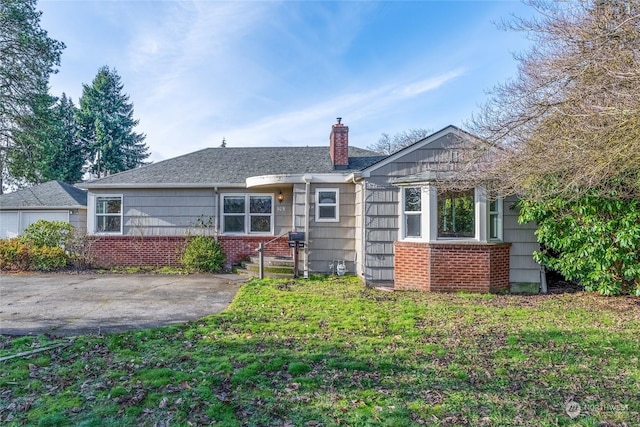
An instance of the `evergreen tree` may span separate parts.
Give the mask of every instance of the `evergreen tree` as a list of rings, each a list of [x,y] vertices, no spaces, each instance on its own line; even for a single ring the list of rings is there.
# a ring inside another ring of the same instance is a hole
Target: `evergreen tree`
[[[54,132],[55,122],[53,107],[57,99],[45,93],[31,95],[25,112],[15,117],[12,132],[12,145],[6,156],[7,169],[13,183],[19,186],[42,183],[47,180],[45,169],[49,169],[49,149],[51,136]]]
[[[133,105],[129,101],[129,96],[122,93],[123,87],[119,74],[105,66],[100,68],[91,85],[83,84],[83,93],[80,99],[80,107],[75,116],[78,124],[78,133],[85,147],[91,174],[100,177],[137,167],[144,164],[144,160],[149,156],[148,148],[144,142],[145,135],[132,131],[139,121],[133,119]]]
[[[8,169],[15,181],[20,184],[36,184],[52,180],[74,183],[82,180],[84,159],[82,147],[77,134],[77,128],[74,117],[75,108],[71,99],[64,94],[57,102],[55,97],[45,94],[33,98],[30,106],[31,114],[22,116],[17,119],[14,133],[14,149],[9,152],[7,157]]]
[[[78,127],[75,120],[75,107],[71,98],[68,98],[64,92],[53,110],[54,122],[53,130],[48,148],[48,168],[46,168],[47,180],[56,180],[71,183],[75,183],[81,181],[83,174],[83,167],[85,162],[83,146],[80,139],[77,134]]]
[[[9,153],[19,149],[27,149],[21,156],[29,159],[29,147],[16,147],[14,143],[14,134],[19,121],[34,115],[34,107],[42,104],[46,98],[49,75],[55,72],[55,66],[59,65],[60,55],[65,45],[48,37],[46,31],[40,28],[40,12],[36,10],[36,0],[0,0],[0,165],[2,169],[0,179],[0,193],[2,192],[3,180],[9,172],[7,166]]]

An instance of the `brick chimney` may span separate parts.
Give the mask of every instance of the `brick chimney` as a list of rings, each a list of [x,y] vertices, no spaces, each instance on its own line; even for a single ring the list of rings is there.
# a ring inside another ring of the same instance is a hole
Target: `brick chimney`
[[[333,124],[330,135],[330,155],[335,169],[347,169],[349,164],[348,153],[348,134],[349,128],[341,123],[342,118],[339,117],[336,124]]]

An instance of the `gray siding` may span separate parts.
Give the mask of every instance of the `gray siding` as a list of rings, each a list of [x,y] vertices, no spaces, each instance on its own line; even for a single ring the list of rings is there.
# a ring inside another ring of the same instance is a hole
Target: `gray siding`
[[[355,243],[356,239],[356,221],[355,217],[356,205],[355,184],[312,184],[310,192],[310,220],[308,241],[309,245],[308,255],[309,259],[309,268],[311,272],[330,273],[329,265],[334,261],[345,261],[347,271],[353,275],[356,271],[355,265],[356,257]],[[315,192],[316,188],[339,188],[339,222],[315,222]]]
[[[292,222],[291,205],[292,195],[290,189],[263,188],[256,190],[220,189],[216,192],[213,188],[208,189],[132,189],[94,190],[90,192],[98,195],[102,194],[123,195],[123,235],[152,236],[182,236],[188,233],[196,233],[200,231],[198,224],[203,221],[211,226],[209,232],[214,233],[215,225],[221,226],[221,221],[219,217],[219,202],[220,194],[231,193],[242,194],[261,193],[274,194],[274,234],[278,235],[289,230]],[[281,203],[277,201],[277,195],[281,190],[286,199]]]
[[[74,209],[70,211],[69,220],[70,224],[76,228],[79,232],[86,233],[87,209]]]
[[[217,197],[214,189],[128,189],[122,190],[123,200],[124,226],[123,234],[128,235],[155,236],[171,236],[184,235],[189,232],[194,232],[199,220],[214,225],[217,206]]]
[[[362,183],[356,185],[355,190],[355,254],[356,260],[355,264],[356,274],[360,277],[364,277],[365,267],[364,258],[365,260],[364,237],[364,205],[365,185]]]
[[[394,261],[393,242],[399,239],[399,205],[400,191],[399,187],[389,184],[391,179],[430,171],[442,170],[451,167],[452,151],[457,151],[453,148],[460,144],[460,139],[452,134],[447,134],[423,147],[417,149],[371,172],[371,176],[366,181],[364,215],[364,271],[363,278],[369,284],[391,284],[394,279]]]
[[[356,225],[356,208],[357,204],[356,189],[355,184],[316,184],[312,182],[309,191],[309,226],[307,238],[308,244],[305,248],[310,273],[330,273],[330,263],[337,261],[344,261],[348,272],[352,274],[356,273],[356,243],[358,232]],[[339,192],[339,222],[315,222],[315,191],[319,188],[337,188]],[[295,213],[294,224],[297,231],[305,231],[305,184],[294,184],[293,199]]]
[[[367,284],[384,284],[394,281],[393,271],[394,265],[393,242],[398,239],[399,227],[398,223],[399,192],[398,187],[387,184],[387,178],[378,177],[367,180],[365,192],[364,227],[364,238],[365,242],[364,255],[365,260],[364,279]]]
[[[533,283],[540,283],[540,265],[534,261],[532,255],[534,251],[539,250],[540,246],[534,233],[537,227],[535,223],[519,224],[517,220],[518,218],[518,209],[514,206],[518,199],[514,197],[510,197],[504,200],[503,231],[503,240],[512,243],[510,254],[510,282]]]
[[[391,163],[384,165],[372,172],[372,176],[385,177],[400,177],[429,171],[448,170],[452,168],[452,153],[458,151],[455,147],[461,147],[462,142],[458,137],[453,134],[446,134],[426,145],[398,158]]]

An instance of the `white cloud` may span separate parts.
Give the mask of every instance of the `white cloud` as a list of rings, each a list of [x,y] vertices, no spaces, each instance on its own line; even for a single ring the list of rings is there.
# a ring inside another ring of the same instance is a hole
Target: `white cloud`
[[[462,76],[466,71],[462,67],[443,74],[435,76],[405,85],[398,89],[394,92],[404,97],[412,97],[437,89],[445,84],[458,77]]]
[[[337,89],[332,93],[325,93],[324,97],[304,108],[273,115],[239,128],[229,128],[221,129],[222,137],[218,133],[207,140],[209,146],[216,146],[224,135],[230,146],[283,145],[297,146],[302,145],[322,145],[327,143],[329,131],[335,117],[344,113],[349,115],[345,119],[345,124],[364,124],[370,122],[392,110],[402,109],[407,98],[417,97],[442,86],[456,77],[462,74],[462,70],[454,70],[447,73],[425,79],[419,82],[400,84],[390,82],[369,91],[356,93],[342,93]],[[373,141],[359,141],[359,145],[368,145]]]

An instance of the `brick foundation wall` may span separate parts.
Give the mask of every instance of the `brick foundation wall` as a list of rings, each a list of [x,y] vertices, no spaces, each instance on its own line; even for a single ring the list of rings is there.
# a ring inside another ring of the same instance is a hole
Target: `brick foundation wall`
[[[261,242],[266,243],[273,239],[273,237],[241,236],[220,236],[219,241],[227,257],[227,263],[232,265],[238,263],[243,259],[251,255],[257,255],[256,250]],[[292,256],[292,251],[288,244],[288,237],[286,235],[270,243],[265,249],[265,256]]]
[[[394,288],[404,290],[421,290],[443,292],[467,291],[472,292],[495,292],[509,289],[509,258],[510,244],[504,243],[499,244],[489,243],[441,243],[401,242],[394,242]]]
[[[429,281],[424,279],[429,277],[430,271],[430,252],[424,243],[408,242],[395,242],[394,247],[394,288],[399,289],[409,289],[430,291]]]
[[[186,236],[93,236],[90,243],[90,257],[95,267],[105,268],[121,266],[152,266],[156,267],[171,266],[178,266],[186,243]],[[227,258],[226,264],[230,266],[238,263],[244,258],[254,254],[260,242],[266,243],[274,237],[242,236],[220,236],[219,241]],[[265,255],[274,256],[291,256],[291,250],[288,246],[287,235],[269,243],[265,250]]]

